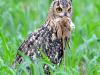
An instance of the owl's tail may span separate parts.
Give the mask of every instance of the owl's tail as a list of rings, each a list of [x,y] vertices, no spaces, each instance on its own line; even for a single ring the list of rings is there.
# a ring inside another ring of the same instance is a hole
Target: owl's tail
[[[21,63],[23,59],[21,55],[17,54],[15,59],[12,65],[12,68],[16,68],[17,65]]]

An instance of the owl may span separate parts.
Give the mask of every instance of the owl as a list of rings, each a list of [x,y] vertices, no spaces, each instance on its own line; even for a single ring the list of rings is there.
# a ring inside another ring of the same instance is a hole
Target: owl
[[[71,19],[72,13],[72,1],[70,0],[53,0],[50,7],[47,18],[44,24],[38,29],[37,30],[37,31],[31,33],[27,38],[21,45],[18,50],[19,51],[25,54],[26,55],[33,61],[37,58],[42,57],[43,57],[42,53],[46,55],[45,56],[49,59],[51,63],[59,65],[60,64],[62,60],[64,55],[64,50],[67,43],[68,45],[68,43],[70,39],[71,33],[72,31],[75,27]],[[22,57],[19,53],[17,53],[16,58],[14,63],[16,64],[20,63],[19,64],[24,61],[23,55]],[[48,70],[48,67],[45,63],[44,67],[44,71],[46,75],[50,75],[50,74]]]

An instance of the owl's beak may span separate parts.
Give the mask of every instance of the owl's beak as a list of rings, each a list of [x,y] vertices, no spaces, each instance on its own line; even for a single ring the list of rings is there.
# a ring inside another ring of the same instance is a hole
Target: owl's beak
[[[63,14],[64,17],[70,17],[71,15],[69,13],[65,12]]]
[[[64,16],[67,16],[67,13],[64,13]]]

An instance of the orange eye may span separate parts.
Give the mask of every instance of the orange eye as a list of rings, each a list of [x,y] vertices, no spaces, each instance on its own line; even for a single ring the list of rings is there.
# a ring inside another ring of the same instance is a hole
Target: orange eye
[[[62,12],[62,8],[61,7],[57,7],[59,8],[56,8],[56,10],[58,13]]]

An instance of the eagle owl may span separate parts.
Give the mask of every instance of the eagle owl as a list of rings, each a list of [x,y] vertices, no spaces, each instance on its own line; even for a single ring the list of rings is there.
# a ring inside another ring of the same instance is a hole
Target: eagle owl
[[[53,64],[60,64],[61,61],[64,55],[64,51],[65,45],[66,43],[67,45],[70,38],[71,30],[75,27],[73,23],[72,22],[71,18],[72,12],[72,1],[70,0],[53,0],[49,10],[47,18],[44,24],[35,32],[31,33],[28,37],[21,45],[18,50],[22,52],[26,55],[29,56],[32,61],[34,61],[36,58],[41,57],[42,57],[41,51],[39,49],[43,50],[42,51],[48,58]],[[25,60],[24,59],[18,52],[15,60],[15,65],[16,63],[20,63]],[[45,73],[48,75],[49,75],[46,71]]]

